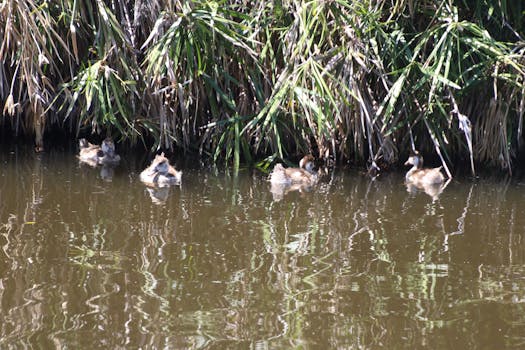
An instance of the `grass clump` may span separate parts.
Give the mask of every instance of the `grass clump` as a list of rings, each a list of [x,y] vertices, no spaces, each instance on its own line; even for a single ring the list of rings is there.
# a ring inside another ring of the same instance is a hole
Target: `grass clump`
[[[514,161],[523,153],[523,114],[525,109],[524,4],[489,0],[464,2],[446,1],[252,1],[99,1],[91,2],[67,1],[4,1],[0,6],[0,21],[4,40],[0,48],[0,98],[4,107],[0,123],[14,133],[34,134],[37,146],[42,145],[45,129],[64,128],[76,134],[85,129],[115,136],[132,144],[145,141],[153,149],[163,148],[198,153],[236,167],[263,158],[293,158],[307,152],[339,162],[349,161],[373,168],[388,167],[414,148],[439,156],[446,170],[455,160],[467,159],[473,173],[478,164],[497,166],[510,172]]]

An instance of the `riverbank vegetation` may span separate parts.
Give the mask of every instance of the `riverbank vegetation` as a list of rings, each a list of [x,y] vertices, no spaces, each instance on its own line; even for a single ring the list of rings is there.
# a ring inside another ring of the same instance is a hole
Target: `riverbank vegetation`
[[[414,148],[440,157],[446,169],[458,164],[496,166],[511,172],[513,163],[523,155],[523,116],[525,109],[525,4],[519,1],[484,0],[460,1],[415,0],[315,1],[292,0],[272,1],[179,1],[26,1],[4,0],[0,5],[0,28],[3,40],[0,49],[0,101],[3,107],[0,126],[14,135],[34,135],[37,148],[44,145],[47,131],[58,128],[74,138],[86,132],[112,136],[122,144],[146,143],[152,149],[161,148],[205,156],[234,166],[277,157],[288,159],[310,151],[327,160],[384,168],[398,162]]]

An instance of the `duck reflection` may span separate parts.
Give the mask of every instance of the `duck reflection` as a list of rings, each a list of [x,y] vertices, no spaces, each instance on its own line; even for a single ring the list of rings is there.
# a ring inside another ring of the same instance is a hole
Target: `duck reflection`
[[[147,191],[151,199],[153,204],[161,205],[166,203],[167,200],[169,196],[170,191],[170,187],[146,187],[146,191]]]
[[[312,185],[300,184],[295,184],[275,183],[271,183],[270,191],[272,194],[273,200],[277,202],[282,200],[286,194],[297,191],[302,194],[303,193],[310,192],[313,187]]]
[[[111,182],[114,175],[114,168],[113,166],[103,165],[100,170],[100,176],[102,180],[109,182]]]
[[[424,184],[409,182],[405,183],[408,193],[415,194],[419,192],[423,192],[432,198],[433,201],[437,200],[443,191],[448,185],[450,183],[450,179],[445,182],[446,183]]]
[[[115,172],[115,167],[113,166],[104,165],[99,167],[95,165],[95,166],[89,164],[85,162],[80,162],[80,167],[83,168],[95,168],[100,169],[99,175],[102,180],[106,182],[111,182],[114,176]],[[93,170],[88,170],[91,171]]]

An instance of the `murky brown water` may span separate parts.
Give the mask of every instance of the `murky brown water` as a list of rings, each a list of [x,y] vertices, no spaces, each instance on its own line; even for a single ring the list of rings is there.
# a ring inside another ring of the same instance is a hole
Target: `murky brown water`
[[[156,201],[137,178],[143,162],[127,156],[108,182],[100,170],[79,165],[71,153],[52,152],[41,155],[0,152],[0,348],[40,347],[45,348],[92,349],[141,348],[362,348],[413,349],[417,348],[486,349],[524,348],[525,342],[525,184],[519,182],[455,179],[435,201],[424,192],[408,193],[401,174],[385,176],[375,181],[351,171],[339,171],[327,177],[310,193],[291,192],[276,201],[263,174],[243,172],[237,177],[207,169],[185,169],[182,186],[157,195]]]

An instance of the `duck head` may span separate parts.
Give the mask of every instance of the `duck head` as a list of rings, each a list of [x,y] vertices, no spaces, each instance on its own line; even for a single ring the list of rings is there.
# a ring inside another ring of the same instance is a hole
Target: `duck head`
[[[311,155],[306,155],[300,160],[299,164],[300,168],[301,168],[311,173],[314,173],[314,168],[315,164],[314,161],[314,157]]]
[[[416,151],[414,154],[410,155],[406,162],[403,164],[406,166],[412,165],[417,168],[419,169],[423,167],[423,159],[421,155]]]
[[[79,141],[79,145],[80,149],[88,148],[89,147],[89,143],[85,138],[81,138]]]
[[[110,138],[106,138],[102,143],[101,148],[104,154],[111,156],[114,156],[115,152],[115,145],[112,139]]]
[[[168,173],[169,171],[169,164],[168,160],[164,155],[164,153],[161,153],[161,155],[156,155],[155,158],[152,163],[152,167],[154,172],[163,173]]]

